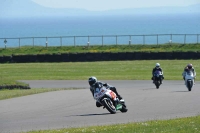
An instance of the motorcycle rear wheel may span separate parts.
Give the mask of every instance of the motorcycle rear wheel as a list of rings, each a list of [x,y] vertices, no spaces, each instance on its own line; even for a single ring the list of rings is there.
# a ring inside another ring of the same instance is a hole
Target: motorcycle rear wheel
[[[122,109],[120,111],[123,113],[128,111],[128,110],[124,104],[122,104]]]

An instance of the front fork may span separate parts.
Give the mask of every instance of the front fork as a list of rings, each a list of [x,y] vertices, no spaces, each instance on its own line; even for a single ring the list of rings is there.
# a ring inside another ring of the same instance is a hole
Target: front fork
[[[192,83],[194,86],[194,79],[192,79]],[[187,85],[187,80],[185,80],[185,85]]]

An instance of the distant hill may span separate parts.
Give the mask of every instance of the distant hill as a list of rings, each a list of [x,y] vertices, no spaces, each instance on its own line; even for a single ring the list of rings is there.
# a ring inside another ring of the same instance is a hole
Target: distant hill
[[[16,18],[23,17],[41,17],[60,16],[89,16],[96,15],[94,16],[101,15],[120,15],[149,14],[171,14],[190,13],[200,13],[200,4],[193,5],[184,7],[161,7],[141,8],[137,8],[119,9],[115,10],[99,11],[89,11],[84,9],[66,8],[50,8],[39,5],[30,0],[1,0],[0,7],[0,18],[9,18],[18,17]]]
[[[195,4],[197,5],[193,5],[184,7],[175,7],[171,6],[165,7],[157,7],[141,8],[131,8],[125,9],[111,10],[107,12],[110,14],[114,13],[117,14],[183,14],[196,13],[200,13],[200,4]]]
[[[71,16],[79,14],[87,14],[88,12],[87,10],[81,9],[77,9],[59,8],[52,8],[44,7],[38,4],[37,4],[30,0],[0,0],[3,1],[0,5],[0,18],[3,17],[42,17],[47,16],[45,17],[52,16]]]

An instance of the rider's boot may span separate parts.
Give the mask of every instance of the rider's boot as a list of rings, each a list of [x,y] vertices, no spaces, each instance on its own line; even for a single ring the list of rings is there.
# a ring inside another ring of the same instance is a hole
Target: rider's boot
[[[153,83],[155,83],[155,77],[152,77]]]
[[[119,95],[117,96],[119,100],[120,100],[124,99]]]
[[[114,105],[116,109],[118,102],[119,101],[113,101],[113,105]]]
[[[101,107],[102,105],[98,102],[96,102],[96,107]]]

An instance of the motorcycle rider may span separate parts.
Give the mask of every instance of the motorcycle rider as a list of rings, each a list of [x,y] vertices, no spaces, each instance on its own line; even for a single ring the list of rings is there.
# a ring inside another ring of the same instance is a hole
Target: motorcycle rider
[[[162,80],[164,79],[163,72],[162,68],[161,68],[159,63],[156,63],[156,64],[152,71],[152,77],[153,83],[155,83],[155,79],[154,75],[155,71],[159,70],[159,72],[160,70],[162,74],[161,83],[162,85]]]
[[[194,68],[192,64],[187,64],[187,65],[184,69],[183,73],[182,74],[184,80],[185,82],[185,76],[187,71],[192,71],[192,72],[194,76],[194,80],[195,82],[196,73]],[[194,84],[195,84],[195,83],[194,82]]]
[[[120,101],[121,99],[122,101],[122,98],[118,93],[115,87],[112,86],[106,83],[100,82],[102,81],[97,81],[97,78],[93,76],[89,78],[88,81],[88,82],[90,86],[90,90],[92,94],[92,96],[94,96],[94,92],[96,88],[100,85],[100,86],[104,86],[108,89],[112,90],[114,93],[115,91],[115,93]],[[99,107],[103,106],[98,102],[96,102],[96,106]]]

